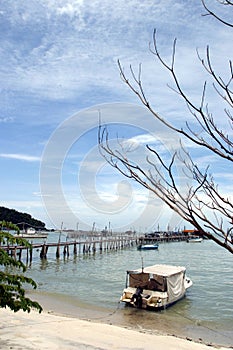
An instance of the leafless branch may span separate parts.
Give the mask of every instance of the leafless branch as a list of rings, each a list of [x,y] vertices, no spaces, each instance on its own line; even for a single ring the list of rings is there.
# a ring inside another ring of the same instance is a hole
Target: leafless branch
[[[116,149],[112,145],[107,127],[100,123],[98,137],[100,152],[108,163],[126,177],[135,181],[153,193],[165,203],[182,218],[196,228],[202,236],[207,237],[233,254],[233,204],[231,198],[222,193],[209,171],[208,165],[203,171],[181,144],[180,152],[176,151],[171,155],[170,160],[165,160],[156,149],[148,145],[146,147],[148,154],[146,158],[147,166],[142,166],[132,161],[127,155],[127,151],[122,143],[118,141]],[[227,104],[223,115],[230,126],[230,133],[219,127],[206,101],[207,82],[204,82],[200,97],[200,105],[194,103],[184,90],[181,85],[177,75],[175,61],[177,42],[176,38],[173,43],[170,63],[164,60],[158,48],[156,29],[154,30],[152,45],[150,51],[158,61],[170,74],[174,83],[173,89],[185,102],[201,132],[193,128],[191,122],[186,122],[185,127],[179,128],[160,116],[151,105],[146,95],[142,82],[142,67],[140,63],[137,74],[130,65],[131,79],[128,79],[119,60],[118,63],[121,79],[138,98],[151,114],[168,128],[187,139],[193,144],[206,150],[231,166],[233,161],[233,141],[231,137],[233,126],[233,117],[230,110],[233,106],[233,68],[232,61],[228,60],[228,78],[224,79],[216,73],[212,63],[209,46],[207,46],[205,60],[196,52],[203,68],[207,71],[213,82],[213,87],[217,97]],[[182,165],[182,172],[187,179],[192,179],[192,185],[188,184],[186,189],[181,189],[178,184],[175,170],[177,162]],[[232,27],[233,25],[219,17],[207,7],[205,0],[201,0],[207,14],[212,16],[225,25]],[[233,6],[232,0],[219,0],[220,5]],[[226,228],[227,224],[231,228]]]
[[[233,27],[233,24],[227,21],[226,21],[218,16],[217,15],[216,13],[212,11],[207,7],[206,2],[205,0],[201,0],[203,5],[203,6],[207,12],[207,13],[202,16],[212,15],[210,16],[212,16],[219,21],[225,25],[231,27]],[[219,4],[220,3],[224,5],[229,5],[233,6],[233,2],[230,0],[225,0],[223,1],[219,0]]]

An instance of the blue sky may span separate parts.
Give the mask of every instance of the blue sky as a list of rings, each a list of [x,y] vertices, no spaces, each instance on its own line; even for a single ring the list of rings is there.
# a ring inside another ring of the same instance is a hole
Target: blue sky
[[[138,148],[136,160],[144,164],[144,146],[147,142],[169,150],[168,136],[161,125],[143,109],[138,100],[120,79],[117,63],[118,58],[128,73],[130,64],[136,69],[142,62],[142,77],[147,95],[156,111],[173,122],[180,125],[191,119],[182,100],[166,85],[171,82],[167,72],[158,64],[149,50],[153,29],[157,28],[159,48],[164,58],[169,59],[174,38],[177,37],[176,68],[184,88],[194,101],[200,101],[200,90],[207,75],[201,67],[196,54],[196,48],[204,57],[206,45],[210,45],[214,65],[218,74],[223,73],[228,59],[232,58],[232,43],[230,30],[223,27],[213,18],[201,16],[205,13],[199,0],[153,0],[142,1],[136,0],[111,2],[106,0],[19,1],[3,0],[0,5],[0,61],[1,92],[0,133],[1,194],[1,205],[28,213],[46,223],[46,227],[62,227],[88,229],[95,221],[97,229],[101,229],[110,222],[113,230],[135,229],[140,232],[154,228],[181,227],[185,225],[160,202],[144,189],[126,179],[107,165],[98,152],[97,135],[99,113],[104,122],[111,124],[112,135],[117,133],[124,141],[128,140]],[[210,157],[204,151],[194,153],[200,165],[210,163],[217,180],[222,186],[222,192],[226,194],[232,181],[231,169],[226,171],[214,156]],[[213,91],[208,89],[209,106],[216,112],[216,120],[224,127],[221,103],[214,98]],[[213,9],[218,8],[217,2],[209,1]],[[172,136],[172,143],[178,144],[179,140]],[[227,9],[220,7],[221,14]]]

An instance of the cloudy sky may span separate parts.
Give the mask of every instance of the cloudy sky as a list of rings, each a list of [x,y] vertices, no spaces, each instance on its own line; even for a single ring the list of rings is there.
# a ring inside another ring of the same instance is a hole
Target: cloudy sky
[[[99,116],[103,122],[111,125],[111,134],[130,142],[136,150],[137,161],[144,165],[144,146],[147,142],[160,148],[162,153],[169,148],[169,136],[160,125],[141,105],[138,99],[121,80],[117,60],[121,62],[128,77],[130,64],[136,71],[142,63],[142,78],[148,98],[158,113],[172,122],[181,125],[191,118],[182,100],[167,86],[171,81],[168,73],[163,69],[149,49],[153,31],[156,27],[159,49],[163,57],[169,61],[171,55],[173,40],[177,37],[176,69],[183,87],[196,103],[200,103],[202,83],[209,77],[203,70],[197,57],[196,48],[204,58],[206,46],[210,46],[214,65],[218,74],[223,74],[228,60],[232,57],[232,33],[209,16],[202,16],[205,12],[199,0],[146,0],[119,0],[112,2],[105,0],[25,0],[21,2],[13,0],[2,0],[0,6],[0,61],[1,92],[0,125],[1,205],[28,213],[46,223],[47,227],[60,227],[85,229],[95,224],[99,230],[111,222],[111,228],[117,230],[133,229],[144,231],[159,227],[166,230],[168,224],[173,228],[185,225],[151,194],[136,184],[129,181],[107,165],[98,152],[97,139]],[[223,170],[215,158],[201,152],[195,155],[200,165],[209,163],[224,193],[232,182],[231,171]],[[216,117],[221,126],[223,122],[221,106],[209,89],[208,93],[209,105],[216,112]],[[222,15],[228,10],[228,18],[233,19],[228,9],[219,7],[216,1],[209,1],[213,10],[218,9]],[[172,135],[173,145],[180,141]]]

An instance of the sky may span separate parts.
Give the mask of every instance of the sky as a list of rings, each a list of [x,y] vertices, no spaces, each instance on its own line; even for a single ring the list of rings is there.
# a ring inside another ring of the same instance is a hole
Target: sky
[[[98,130],[99,120],[109,126],[111,138],[117,142],[117,138],[128,145],[134,161],[145,167],[145,147],[147,143],[158,148],[165,157],[171,151],[171,147],[179,147],[179,138],[161,125],[142,105],[136,95],[131,92],[119,75],[118,59],[130,79],[130,64],[136,72],[141,63],[143,85],[148,98],[156,112],[176,125],[183,126],[187,120],[192,124],[192,118],[183,101],[168,85],[173,85],[168,73],[158,62],[150,49],[154,30],[156,28],[159,52],[170,63],[173,41],[177,37],[175,65],[182,86],[195,103],[200,104],[203,83],[210,78],[197,57],[197,48],[201,57],[205,57],[207,44],[217,73],[226,76],[228,60],[232,57],[232,32],[210,16],[203,16],[205,12],[200,0],[146,0],[119,0],[112,2],[105,0],[28,0],[20,1],[2,0],[0,4],[0,76],[1,80],[0,121],[1,206],[28,213],[33,217],[46,223],[46,228],[90,229],[94,225],[99,231],[106,226],[116,231],[135,230],[139,232],[171,228],[183,228],[186,224],[151,193],[123,176],[108,165],[98,151]],[[229,192],[232,181],[232,171],[221,164],[215,157],[198,150],[187,142],[186,146],[192,152],[200,167],[210,164],[211,169],[224,194]],[[208,105],[215,113],[215,117],[220,126],[224,128],[223,108],[209,82],[207,91]],[[212,9],[232,20],[232,15],[226,7],[218,5],[217,1],[208,1]],[[179,173],[181,187],[184,180]]]

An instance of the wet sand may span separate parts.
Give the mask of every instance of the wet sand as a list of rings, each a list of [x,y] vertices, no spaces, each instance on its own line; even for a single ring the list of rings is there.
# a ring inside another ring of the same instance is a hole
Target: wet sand
[[[100,350],[118,349],[127,350],[151,350],[156,348],[160,350],[205,350],[210,349],[210,346],[201,343],[197,343],[190,340],[182,339],[172,336],[157,334],[150,334],[142,330],[138,331],[113,325],[81,320],[80,319],[50,314],[44,311],[41,315],[33,311],[29,314],[22,311],[15,313],[7,309],[0,309],[0,316],[1,321],[0,332],[0,349],[25,350],[56,350],[60,349],[73,350],[79,349]],[[223,350],[227,348],[220,347]]]
[[[63,298],[52,298],[39,293],[31,293],[30,297],[40,302],[44,309],[41,315],[34,311],[28,314],[23,312],[14,313],[6,309],[0,309],[0,349],[24,350],[45,349],[55,350],[62,349],[70,350],[79,349],[97,349],[106,350],[111,348],[115,349],[136,350],[148,349],[171,350],[179,349],[188,350],[206,350],[211,348],[227,349],[227,347],[216,346],[212,343],[205,343],[200,339],[195,339],[176,332],[172,335],[167,331],[169,327],[166,323],[156,324],[153,330],[145,328],[143,324],[131,324],[131,308],[126,308],[124,315],[116,310],[106,310],[99,308],[91,309],[82,304],[79,308],[71,303],[65,303]]]
[[[171,313],[166,311],[161,313],[155,312],[150,312],[129,307],[125,307],[125,304],[117,301],[115,309],[109,309],[95,305],[91,306],[88,302],[88,296],[86,304],[79,302],[77,304],[77,298],[72,299],[65,296],[46,293],[42,293],[38,291],[34,291],[29,294],[31,299],[36,300],[43,306],[44,310],[53,314],[68,316],[100,323],[114,325],[148,333],[153,334],[173,335],[177,337],[185,339],[187,338],[193,341],[212,345],[215,344],[227,347],[233,346],[233,336],[232,325],[229,324],[229,330],[221,330],[216,324],[215,326],[189,319],[184,317],[180,317],[174,310],[179,311],[179,304],[174,305]]]

